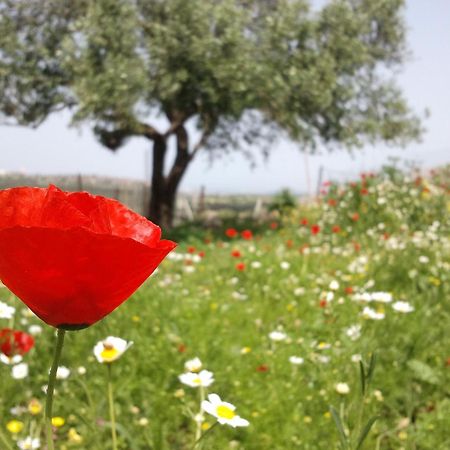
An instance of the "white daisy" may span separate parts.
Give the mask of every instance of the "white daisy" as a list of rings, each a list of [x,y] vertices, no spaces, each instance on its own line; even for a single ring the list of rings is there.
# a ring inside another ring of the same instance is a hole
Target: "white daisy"
[[[335,385],[335,388],[336,392],[342,395],[345,395],[349,393],[350,392],[350,388],[348,384],[346,383],[340,382]]]
[[[297,356],[290,356],[289,359],[290,363],[294,365],[300,365],[304,363],[304,358]]]
[[[226,424],[232,426],[233,428],[238,427],[245,427],[249,425],[248,421],[235,414],[235,406],[227,402],[223,402],[217,394],[208,394],[208,400],[204,400],[201,405],[203,410],[209,414],[217,418],[218,422],[221,424]]]
[[[194,358],[189,360],[185,362],[184,366],[187,371],[192,372],[198,372],[200,371],[202,367],[202,363],[200,359],[197,357]]]
[[[189,372],[179,375],[179,379],[182,383],[191,387],[207,387],[211,385],[214,381],[213,373],[207,370],[203,370],[198,373]]]
[[[385,318],[385,314],[381,312],[378,312],[371,308],[367,306],[363,309],[362,314],[362,316],[367,319],[377,320],[381,320]]]
[[[32,438],[30,435],[26,438],[18,441],[17,443],[18,447],[22,450],[32,450],[39,449],[40,447],[40,439],[38,438]]]
[[[27,377],[29,372],[27,363],[19,363],[21,364],[14,365],[11,370],[11,374],[14,379],[23,379]]]
[[[393,309],[398,312],[405,313],[409,313],[413,311],[414,311],[414,307],[412,305],[405,301],[396,301],[392,306]]]
[[[98,362],[103,363],[110,363],[116,360],[122,356],[122,354],[134,343],[131,341],[129,342],[125,340],[117,337],[109,336],[104,340],[98,342],[94,347],[93,352]]]
[[[0,352],[0,361],[5,364],[10,365],[14,365],[20,363],[23,359],[24,358],[20,355],[14,355],[10,357]]]
[[[31,335],[36,336],[42,333],[42,328],[40,325],[36,325],[30,325],[28,329],[28,331]]]
[[[14,315],[16,310],[14,307],[7,305],[7,304],[0,301],[0,319],[9,319],[13,318]]]
[[[64,366],[59,366],[57,369],[56,378],[60,380],[66,379],[70,376],[71,370]]]
[[[359,325],[353,325],[346,329],[346,335],[353,341],[358,340],[361,335],[361,326]]]
[[[279,342],[287,339],[287,334],[281,331],[273,331],[268,335],[271,340]]]

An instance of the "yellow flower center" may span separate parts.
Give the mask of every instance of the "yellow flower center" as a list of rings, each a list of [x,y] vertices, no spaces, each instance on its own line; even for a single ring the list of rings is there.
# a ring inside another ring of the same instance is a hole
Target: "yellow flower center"
[[[32,415],[36,415],[40,413],[42,410],[42,405],[38,400],[34,399],[33,399],[29,402],[28,406],[28,410]]]
[[[201,384],[201,380],[200,377],[197,377],[193,379],[193,383],[200,385]]]
[[[224,405],[221,405],[217,407],[216,412],[219,418],[228,419],[228,420],[231,419],[236,415],[234,411],[228,407]]]
[[[57,416],[55,417],[53,417],[51,421],[53,426],[58,428],[63,426],[65,423],[65,419],[61,417]]]
[[[113,347],[109,346],[104,346],[104,350],[102,351],[100,355],[102,359],[106,361],[110,361],[114,359],[118,354],[119,353],[118,350]]]
[[[16,420],[12,420],[8,422],[6,426],[9,432],[15,434],[20,433],[22,430],[24,426],[23,422]]]

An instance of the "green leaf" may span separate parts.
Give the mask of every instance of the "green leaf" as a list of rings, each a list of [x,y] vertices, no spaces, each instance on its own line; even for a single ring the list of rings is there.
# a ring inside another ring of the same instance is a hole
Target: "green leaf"
[[[375,422],[379,417],[375,416],[370,419],[369,420],[361,432],[357,443],[356,450],[359,450],[362,446],[370,430]]]
[[[366,378],[367,384],[370,384],[372,379],[376,363],[377,359],[376,353],[374,352],[373,352],[370,359],[369,366]]]
[[[330,412],[333,417],[334,420],[339,433],[340,440],[342,449],[347,450],[348,448],[348,439],[343,426],[341,418],[339,414],[333,406],[330,406]]]
[[[361,386],[362,393],[363,397],[365,395],[366,387],[366,376],[364,366],[362,361],[359,361],[360,374]]]

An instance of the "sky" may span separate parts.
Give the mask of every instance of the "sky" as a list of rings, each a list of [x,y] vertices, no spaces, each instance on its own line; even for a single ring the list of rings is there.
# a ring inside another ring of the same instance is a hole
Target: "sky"
[[[397,79],[413,109],[422,116],[429,109],[430,117],[424,121],[426,131],[421,143],[412,143],[404,149],[387,148],[382,145],[367,147],[351,156],[345,151],[326,152],[320,155],[306,155],[299,151],[299,146],[288,141],[281,141],[272,151],[272,156],[266,161],[257,157],[257,167],[252,169],[247,160],[238,155],[230,155],[211,164],[206,156],[199,153],[188,169],[180,188],[182,192],[196,193],[204,186],[207,194],[233,194],[237,193],[268,194],[287,188],[296,193],[315,193],[322,170],[322,181],[331,179],[341,181],[357,177],[359,172],[377,170],[392,157],[415,162],[425,167],[433,167],[450,162],[450,58],[447,47],[450,40],[450,0],[406,0],[406,19],[409,31],[407,41],[413,55],[399,74]],[[20,127],[0,126],[0,173],[15,171],[44,174],[94,174],[142,180],[149,180],[150,142],[140,138],[131,139],[124,147],[114,153],[101,146],[95,139],[88,126],[77,128],[69,127],[70,115],[63,112],[52,116],[37,129],[31,129]]]

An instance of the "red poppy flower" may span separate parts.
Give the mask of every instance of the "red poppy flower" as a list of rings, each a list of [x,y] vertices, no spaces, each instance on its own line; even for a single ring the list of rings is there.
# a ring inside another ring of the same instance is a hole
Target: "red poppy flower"
[[[18,331],[7,328],[0,330],[0,351],[9,358],[16,355],[23,355],[29,351],[34,345],[34,340],[32,336],[28,334],[21,331]]]
[[[351,219],[356,222],[357,221],[359,220],[359,214],[360,213],[356,212],[351,215]]]
[[[259,365],[256,369],[257,372],[264,373],[269,371],[269,367],[265,364],[260,364],[262,365]]]
[[[253,238],[253,234],[252,231],[247,229],[248,230],[243,230],[241,233],[241,237],[246,240],[251,240]]]
[[[241,252],[238,250],[234,250],[231,252],[231,256],[235,257],[236,258],[240,258],[241,256]]]
[[[26,187],[0,190],[0,279],[13,292],[42,320],[55,327],[67,329],[79,329],[92,325],[110,313],[129,297],[151,274],[176,244],[166,240],[160,240],[161,232],[160,228],[115,200],[80,192],[66,193],[53,186],[47,189]]]
[[[191,254],[195,253],[196,251],[195,247],[191,246],[187,248],[187,252]]]
[[[238,235],[238,231],[236,229],[232,228],[228,228],[225,232],[225,233],[227,237],[232,238],[236,237]]]
[[[308,219],[306,218],[302,218],[300,222],[300,224],[304,226],[308,225]]]
[[[269,225],[272,230],[276,230],[278,227],[278,223],[276,222],[271,222],[270,225]]]
[[[329,198],[331,199],[328,199],[328,205],[332,207],[333,207],[337,205],[337,200],[333,198]]]
[[[236,266],[235,266],[238,271],[244,271],[245,269],[245,263],[241,262],[239,263],[237,263]]]
[[[339,225],[334,225],[332,228],[332,232],[336,234],[339,233],[340,233],[341,229]]]
[[[311,232],[313,235],[317,235],[320,231],[320,226],[316,224],[315,224],[311,226]]]

